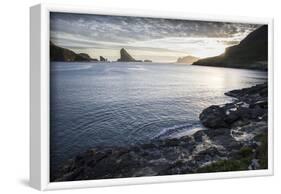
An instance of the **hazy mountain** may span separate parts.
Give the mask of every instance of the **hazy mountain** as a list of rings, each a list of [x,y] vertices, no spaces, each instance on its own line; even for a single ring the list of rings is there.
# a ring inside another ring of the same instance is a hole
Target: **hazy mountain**
[[[180,63],[191,64],[199,60],[199,58],[192,56],[184,56],[186,57],[181,57],[177,59],[177,63]]]

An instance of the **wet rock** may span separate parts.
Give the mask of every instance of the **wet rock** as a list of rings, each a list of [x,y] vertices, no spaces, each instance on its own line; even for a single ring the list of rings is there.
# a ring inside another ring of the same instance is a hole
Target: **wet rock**
[[[251,162],[251,163],[248,168],[250,170],[254,170],[259,169],[260,165],[257,159],[253,159]]]
[[[267,113],[268,102],[267,97],[267,83],[262,84],[258,85],[252,87],[239,90],[235,90],[225,93],[226,95],[237,98],[238,100],[232,103],[228,103],[222,106],[217,106],[213,105],[203,110],[199,117],[203,125],[209,128],[230,128],[240,123],[244,123],[250,120],[262,120]]]
[[[205,127],[214,128],[220,128],[229,127],[229,125],[225,120],[226,115],[225,110],[225,109],[220,107],[220,106],[213,105],[204,110],[203,111],[199,116],[200,120]]]

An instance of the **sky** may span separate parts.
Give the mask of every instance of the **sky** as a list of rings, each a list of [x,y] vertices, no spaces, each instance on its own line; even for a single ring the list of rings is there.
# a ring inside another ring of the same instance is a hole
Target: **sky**
[[[52,12],[50,18],[50,37],[52,42],[59,46],[70,49],[78,53],[87,53],[93,58],[98,58],[102,55],[112,61],[117,60],[120,56],[120,49],[125,48],[135,59],[142,60],[148,59],[157,62],[175,62],[177,58],[190,55],[201,58],[209,57],[218,55],[224,52],[225,48],[237,44],[251,32],[260,26],[255,24],[213,22],[203,21],[180,20],[156,18],[148,18],[121,16],[64,13]]]

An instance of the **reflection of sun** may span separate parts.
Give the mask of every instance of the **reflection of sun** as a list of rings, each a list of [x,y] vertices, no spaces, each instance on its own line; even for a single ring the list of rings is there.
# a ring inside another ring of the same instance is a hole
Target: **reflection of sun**
[[[212,89],[217,88],[223,88],[227,86],[236,85],[241,81],[237,76],[233,76],[233,74],[235,74],[237,70],[238,69],[233,69],[230,71],[226,71],[225,68],[217,67],[204,67],[203,71],[209,75],[206,79],[206,80],[208,83],[208,84]]]

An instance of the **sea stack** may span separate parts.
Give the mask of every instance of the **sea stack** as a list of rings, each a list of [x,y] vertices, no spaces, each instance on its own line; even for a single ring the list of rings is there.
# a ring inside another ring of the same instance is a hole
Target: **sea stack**
[[[107,59],[102,56],[100,56],[100,61],[103,62],[107,61]]]
[[[120,51],[120,59],[118,59],[118,61],[123,62],[135,62],[138,60],[135,60],[123,47]]]

